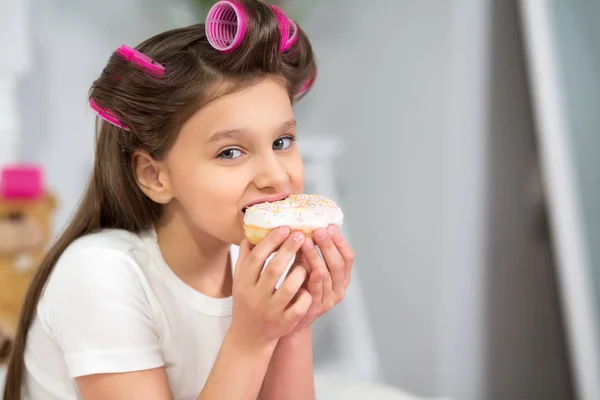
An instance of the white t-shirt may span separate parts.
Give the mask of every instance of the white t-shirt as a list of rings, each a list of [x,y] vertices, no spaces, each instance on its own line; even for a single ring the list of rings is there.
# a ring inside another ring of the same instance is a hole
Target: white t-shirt
[[[66,250],[54,268],[37,307],[37,314],[30,329],[25,355],[26,374],[24,385],[26,400],[82,399],[73,380],[79,376],[102,373],[113,373],[142,370],[165,366],[171,389],[176,400],[195,400],[200,393],[210,372],[231,321],[232,300],[211,298],[196,291],[179,279],[165,263],[157,243],[154,229],[139,235],[120,230],[107,230],[78,239]],[[239,249],[232,245],[232,265],[235,265]]]

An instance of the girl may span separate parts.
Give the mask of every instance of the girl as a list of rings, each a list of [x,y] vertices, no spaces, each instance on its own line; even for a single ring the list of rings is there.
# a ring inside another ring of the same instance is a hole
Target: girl
[[[354,254],[335,227],[315,231],[315,242],[285,228],[275,230],[255,248],[243,239],[243,209],[250,204],[281,199],[303,190],[303,165],[295,142],[296,126],[292,111],[292,99],[305,82],[312,82],[316,71],[310,44],[301,29],[293,46],[282,52],[282,37],[274,9],[257,0],[236,0],[246,16],[246,32],[240,45],[233,51],[219,51],[208,41],[203,24],[161,33],[132,49],[116,52],[90,90],[90,103],[103,119],[97,137],[95,163],[91,181],[72,222],[48,254],[30,288],[11,355],[3,400],[34,399],[143,400],[192,399],[314,399],[310,324],[341,300],[348,284]],[[296,261],[277,290],[275,285],[297,254]],[[231,251],[231,244],[239,244],[239,255]]]

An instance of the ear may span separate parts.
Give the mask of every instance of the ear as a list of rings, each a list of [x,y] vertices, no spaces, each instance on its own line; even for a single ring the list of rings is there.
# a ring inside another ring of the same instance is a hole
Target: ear
[[[135,150],[132,156],[133,167],[136,179],[139,187],[150,199],[159,204],[167,204],[173,197],[170,189],[169,178],[164,162],[155,160],[146,152],[142,150]]]

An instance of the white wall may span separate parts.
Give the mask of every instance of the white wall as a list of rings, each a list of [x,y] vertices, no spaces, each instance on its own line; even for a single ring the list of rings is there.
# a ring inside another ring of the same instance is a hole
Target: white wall
[[[28,71],[31,66],[30,30],[31,26],[29,0],[4,0],[0,5],[0,165],[12,163],[18,161],[19,136],[21,129],[20,121],[16,104],[16,91],[18,86],[19,78]]]
[[[570,399],[571,393],[551,254],[545,236],[537,236],[535,207],[526,198],[529,173],[537,160],[516,6],[514,0],[394,0],[364,1],[332,0],[322,3],[306,27],[320,60],[320,76],[314,91],[296,110],[303,131],[328,132],[344,136],[346,150],[337,168],[344,190],[348,224],[358,256],[373,327],[387,382],[421,394],[450,396],[456,399]]]
[[[442,283],[442,148],[445,126],[445,90],[448,73],[443,66],[447,62],[450,39],[447,34],[451,26],[452,2],[383,0],[372,2],[332,0],[322,3],[304,27],[311,36],[319,61],[319,79],[314,91],[296,108],[302,132],[330,132],[344,137],[346,150],[337,167],[344,196],[348,224],[357,254],[379,351],[388,381],[421,393],[435,393],[441,354],[437,347]]]
[[[88,107],[87,94],[92,82],[99,76],[109,57],[121,44],[136,45],[150,35],[184,24],[192,23],[198,19],[183,2],[172,2],[168,5],[158,0],[149,1],[131,0],[127,1],[109,0],[84,2],[59,0],[30,0],[34,27],[31,46],[34,56],[32,70],[23,78],[19,91],[22,131],[20,160],[39,162],[46,167],[48,185],[58,194],[59,204],[55,227],[58,233],[72,214],[86,185],[93,162],[94,124],[95,115]]]

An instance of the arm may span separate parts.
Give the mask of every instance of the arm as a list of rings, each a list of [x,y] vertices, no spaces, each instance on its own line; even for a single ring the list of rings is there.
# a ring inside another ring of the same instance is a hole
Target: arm
[[[268,368],[260,393],[259,400],[276,400],[280,399],[293,400],[311,400],[315,399],[315,394],[313,370],[312,345],[312,339],[311,328],[309,327],[302,331],[293,333],[281,338],[275,350]]]
[[[128,254],[101,249],[85,249],[67,252],[56,267],[45,291],[43,314],[57,343],[62,351],[69,375],[74,381],[85,400],[172,400],[173,396],[166,371],[159,341],[159,331],[153,321],[153,316],[133,260]],[[256,399],[278,339],[276,334],[271,341],[257,335],[253,340],[248,340],[250,330],[245,324],[227,333],[208,379],[197,386],[205,389],[194,394],[202,400],[227,399],[239,400]],[[250,314],[250,322],[259,319]],[[246,309],[241,309],[241,315],[247,314]],[[259,325],[255,331],[262,331]]]
[[[299,322],[294,331],[280,339],[270,364],[260,395],[259,400],[285,399],[300,400],[315,399],[312,353],[311,324],[319,317],[328,311],[343,298],[350,279],[350,273],[354,258],[353,252],[336,228],[331,227],[327,230],[315,230],[315,238],[323,252],[324,260],[317,251],[314,242],[310,239],[305,239],[301,251],[296,255],[294,268],[301,268],[310,272],[306,287],[312,298],[312,304],[304,318]]]
[[[251,400],[256,399],[270,359],[275,347],[275,343],[267,343],[261,348],[244,348],[234,335],[227,334],[212,370],[198,400],[228,399]],[[172,396],[165,369],[163,367],[143,371],[123,373],[90,375],[76,378],[76,383],[82,395],[85,400],[123,399],[132,400],[172,400]]]
[[[311,304],[311,296],[301,288],[307,274],[305,269],[299,268],[290,273],[277,291],[272,290],[303,241],[303,237],[298,238],[296,234],[290,236],[289,230],[274,230],[274,231],[255,248],[246,241],[242,242],[233,284],[233,302],[232,321],[208,378],[198,399],[203,400],[229,399],[234,400],[255,400],[258,396],[273,354],[280,338],[289,334],[305,315]],[[138,400],[169,400],[173,398],[158,347],[153,345],[153,357],[145,360],[143,366],[151,365],[150,361],[158,363],[155,367],[138,368],[140,372],[100,374],[96,373],[82,373],[77,363],[73,363],[72,376],[82,376],[75,379],[85,400]],[[153,343],[156,339],[152,332],[138,327],[151,318],[141,318],[136,325],[138,332],[121,331],[116,336],[121,348],[125,348],[137,366],[143,354],[130,352],[140,347],[137,343],[140,337],[145,336],[144,342]],[[87,308],[99,308],[114,321],[114,315],[105,311],[107,300],[96,298]],[[117,300],[113,294],[108,302],[127,303],[135,310],[141,308],[130,301],[130,295],[123,295]],[[60,343],[67,345],[71,342],[69,335],[75,334],[68,329]],[[265,260],[279,247],[279,251],[264,268]],[[126,318],[132,313],[124,313],[119,329],[124,329]],[[128,336],[133,343],[128,342],[123,345],[123,336]],[[95,320],[97,314],[86,315],[88,319]],[[127,367],[133,371],[131,362]],[[116,304],[111,309],[119,309]],[[119,292],[128,292],[122,288]]]
[[[258,395],[277,342],[265,342],[264,346],[258,348],[241,346],[234,334],[227,334],[226,338],[204,388],[198,400],[228,399],[255,400]]]
[[[132,293],[131,283],[125,277],[115,280],[106,274],[106,267],[96,276],[86,275],[82,268],[70,268],[78,274],[76,281],[79,285],[65,285],[54,292],[62,298],[61,304],[65,305],[73,297],[65,292],[66,288],[81,291],[83,278],[89,282],[78,296],[78,307],[84,299],[85,312],[74,313],[73,307],[60,307],[58,341],[66,355],[70,375],[76,377],[76,382],[85,400],[137,400],[172,400],[172,396],[156,336],[145,307],[143,292]],[[311,296],[301,287],[306,277],[306,270],[302,268],[292,271],[277,291],[272,291],[279,278],[303,242],[303,238],[282,229],[274,231],[254,249],[246,240],[242,243],[233,285],[233,309],[232,322],[210,374],[198,399],[203,400],[229,399],[236,400],[255,400],[258,396],[279,337],[288,335],[305,315],[311,304]],[[96,352],[82,352],[77,343],[82,337],[87,350],[91,344],[101,343],[103,371],[96,367]],[[279,246],[279,250],[261,274],[265,261]],[[97,324],[99,316],[112,324]],[[110,294],[97,292],[98,283]],[[124,351],[128,356],[125,365],[120,363]],[[105,328],[109,330],[84,329],[89,326]],[[114,273],[121,274],[125,268],[116,267]],[[66,324],[67,316],[77,324]],[[106,371],[107,358],[111,364],[110,370]]]

